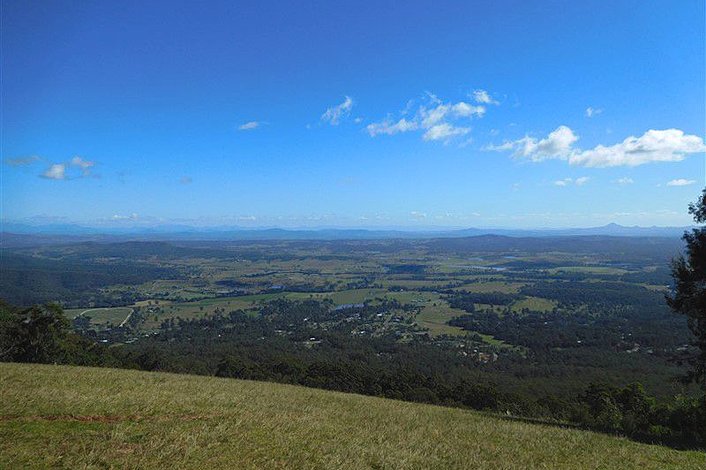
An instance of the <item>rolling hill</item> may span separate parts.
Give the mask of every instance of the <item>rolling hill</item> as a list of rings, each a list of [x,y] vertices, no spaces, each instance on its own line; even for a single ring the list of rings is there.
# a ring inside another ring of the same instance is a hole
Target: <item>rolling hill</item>
[[[262,468],[642,468],[706,468],[706,453],[674,450],[585,431],[522,422],[475,412],[270,383],[112,369],[2,363],[0,367],[0,468]]]

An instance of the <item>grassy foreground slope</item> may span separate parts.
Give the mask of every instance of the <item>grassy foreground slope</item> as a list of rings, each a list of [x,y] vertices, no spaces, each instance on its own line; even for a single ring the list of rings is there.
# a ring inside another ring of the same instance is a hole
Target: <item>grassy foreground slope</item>
[[[195,376],[80,367],[0,363],[0,468],[84,467],[127,468],[368,468],[706,468],[706,453],[677,451],[595,433],[512,421],[468,411],[276,384]]]

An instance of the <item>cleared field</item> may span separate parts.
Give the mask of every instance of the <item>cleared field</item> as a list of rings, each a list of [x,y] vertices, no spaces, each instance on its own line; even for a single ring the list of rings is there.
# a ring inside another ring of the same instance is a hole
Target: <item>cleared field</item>
[[[487,293],[498,292],[511,294],[519,292],[519,290],[527,284],[523,283],[498,281],[489,281],[485,282],[480,282],[468,284],[453,290],[480,293]]]
[[[147,304],[147,301],[141,303],[142,307],[149,306],[159,310],[147,315],[144,325],[146,329],[153,329],[158,328],[162,321],[171,318],[193,319],[211,315],[221,312],[229,312],[235,310],[254,310],[260,303],[280,298],[295,300],[318,299],[331,299],[336,305],[360,303],[384,296],[386,291],[382,289],[352,289],[333,292],[281,292],[231,297],[225,297],[209,298],[191,302],[164,302]]]
[[[624,269],[605,266],[568,266],[564,267],[559,267],[546,270],[553,274],[561,272],[569,272],[597,274],[612,275],[621,275],[630,272]]]
[[[109,323],[115,325],[119,325],[132,311],[132,307],[107,307],[105,308],[75,309],[65,311],[66,316],[69,318],[74,318],[81,315],[87,316],[91,318],[90,323],[97,326],[104,326]]]
[[[461,328],[446,324],[452,318],[465,314],[463,310],[451,308],[447,302],[437,297],[426,304],[416,318],[417,323],[422,327],[429,329],[429,333],[433,336],[443,335],[442,334],[462,336],[468,334]]]
[[[511,309],[515,312],[519,312],[526,308],[532,311],[549,312],[553,310],[558,304],[556,301],[538,297],[529,296],[521,300],[515,302],[511,305]]]
[[[46,365],[0,364],[0,468],[235,468],[427,468],[526,469],[530,468],[693,469],[706,467],[706,453],[676,450],[633,442],[621,438],[584,431],[522,422],[475,412],[276,384],[159,373]]]

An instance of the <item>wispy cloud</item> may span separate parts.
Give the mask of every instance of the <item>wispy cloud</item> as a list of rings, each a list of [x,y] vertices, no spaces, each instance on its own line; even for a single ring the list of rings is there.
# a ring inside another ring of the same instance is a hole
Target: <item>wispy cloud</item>
[[[8,165],[14,167],[27,166],[42,160],[40,156],[34,155],[30,156],[13,158],[8,158],[3,161]]]
[[[575,179],[571,178],[565,178],[560,180],[556,180],[554,183],[555,186],[563,187],[572,185],[581,186],[585,185],[590,179],[590,177],[583,176]]]
[[[90,176],[91,169],[95,166],[95,162],[85,160],[78,156],[74,156],[70,161],[70,165],[80,168],[81,172],[84,177]]]
[[[620,178],[614,181],[617,184],[622,185],[626,185],[633,184],[634,182],[634,180],[632,178],[628,177],[622,177],[624,178]]]
[[[691,185],[696,183],[696,181],[694,180],[689,180],[682,178],[678,179],[673,179],[666,183],[667,186],[686,186]]]
[[[512,151],[514,156],[536,162],[552,159],[566,160],[572,165],[591,167],[637,166],[655,162],[673,162],[682,161],[687,155],[706,151],[703,139],[696,135],[687,135],[680,129],[649,130],[639,137],[630,136],[622,142],[609,146],[600,145],[588,150],[582,150],[573,146],[579,138],[568,126],[560,126],[543,139],[526,136],[520,140],[509,141],[497,146],[491,145],[485,147],[486,150],[499,151]]]
[[[481,89],[478,89],[473,91],[472,95],[474,99],[477,103],[498,105],[499,103],[497,100],[493,99],[491,95],[485,90]]]
[[[417,122],[412,121],[402,118],[395,122],[388,120],[384,120],[380,122],[369,124],[366,129],[370,136],[374,137],[381,134],[392,135],[416,130],[420,127]]]
[[[425,102],[417,107],[413,115],[409,116],[414,108],[414,102],[410,101],[401,113],[401,117],[394,119],[389,116],[380,121],[371,123],[365,129],[371,137],[417,131],[422,131],[422,139],[426,141],[448,141],[453,137],[468,134],[471,129],[465,123],[474,118],[480,118],[485,114],[486,110],[485,106],[475,105],[463,101],[455,102],[444,102],[432,94],[427,94]]]
[[[589,118],[591,118],[600,114],[604,112],[602,108],[594,108],[589,106],[585,111],[585,116]]]
[[[332,125],[338,125],[341,120],[349,115],[353,107],[354,103],[350,96],[346,96],[343,102],[335,106],[330,107],[322,114],[320,119],[324,122],[327,122]]]
[[[248,131],[256,129],[262,125],[262,122],[258,121],[250,121],[240,125],[238,128],[239,131]]]
[[[456,127],[447,123],[441,123],[431,127],[424,133],[423,138],[425,141],[434,140],[446,140],[454,136],[464,135],[470,132],[470,128],[464,127]]]
[[[134,221],[139,219],[138,215],[135,213],[133,213],[129,215],[124,215],[116,214],[111,217],[111,220],[116,221]]]

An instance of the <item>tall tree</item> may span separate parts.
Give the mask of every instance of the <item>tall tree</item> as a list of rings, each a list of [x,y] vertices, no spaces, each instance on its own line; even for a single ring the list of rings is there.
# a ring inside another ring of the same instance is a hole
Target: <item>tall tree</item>
[[[692,368],[689,374],[689,379],[701,383],[702,387],[706,392],[706,227],[700,227],[684,234],[683,238],[686,243],[686,256],[681,256],[673,261],[672,274],[675,281],[675,288],[673,294],[667,297],[668,304],[677,313],[684,314],[687,318],[689,328],[695,337],[695,341],[698,351],[690,360]],[[689,212],[694,218],[697,224],[706,224],[706,189],[704,189],[701,196],[696,202],[689,205]]]

